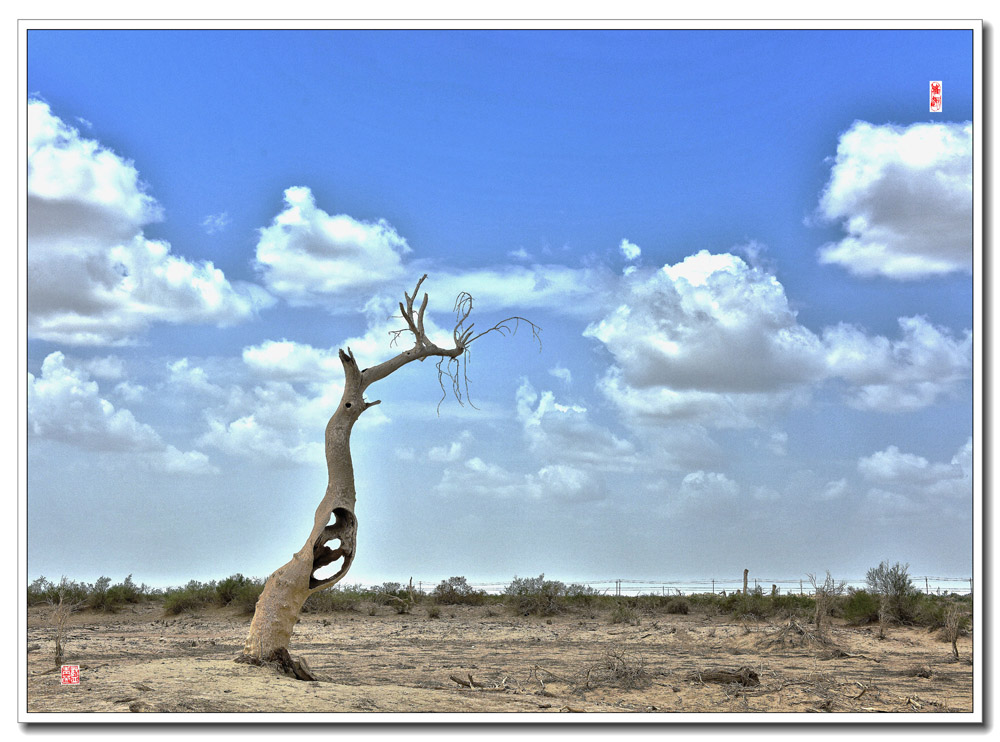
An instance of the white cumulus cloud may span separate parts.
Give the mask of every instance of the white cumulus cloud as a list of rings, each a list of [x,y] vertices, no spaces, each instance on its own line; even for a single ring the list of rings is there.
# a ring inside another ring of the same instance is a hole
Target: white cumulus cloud
[[[843,324],[826,329],[823,335],[830,375],[845,380],[851,385],[847,393],[848,404],[859,409],[886,411],[907,411],[926,407],[949,393],[962,381],[969,377],[972,360],[972,335],[967,331],[957,338],[944,329],[933,326],[924,317],[899,318],[901,338],[896,340],[866,334],[859,328]]]
[[[328,304],[346,291],[375,286],[400,278],[404,273],[402,258],[412,250],[404,239],[387,221],[363,222],[345,214],[331,215],[319,207],[310,188],[301,186],[287,188],[284,193],[285,207],[268,226],[260,230],[256,253],[257,265],[268,288],[294,305]]]
[[[194,263],[172,253],[169,243],[146,238],[142,228],[163,218],[163,209],[148,193],[133,164],[65,123],[43,101],[31,100],[28,107],[28,327],[31,337],[73,344],[119,344],[131,342],[153,322],[231,324],[245,320],[270,301],[265,291],[249,284],[232,283],[210,262]]]
[[[882,276],[898,280],[918,279],[971,270],[972,240],[972,123],[917,123],[906,127],[856,122],[841,135],[829,180],[820,199],[819,214],[827,220],[840,222],[848,235],[841,241],[823,246],[819,252],[820,262],[840,265],[857,276]]]
[[[636,260],[641,254],[641,250],[639,246],[631,242],[627,239],[622,239],[619,249],[627,261],[631,262]]]
[[[900,340],[870,335],[861,329],[843,324],[826,329],[819,335],[800,324],[779,280],[772,274],[731,254],[714,255],[704,251],[654,272],[644,271],[624,278],[619,305],[600,320],[589,325],[584,334],[601,342],[615,361],[599,381],[599,388],[628,418],[639,421],[685,421],[718,429],[761,426],[778,411],[807,403],[815,387],[832,380],[841,384],[849,404],[862,410],[903,411],[927,407],[953,391],[967,378],[971,367],[971,334],[956,336],[921,317],[900,318]]]
[[[30,434],[38,438],[61,442],[83,450],[135,455],[139,462],[154,469],[170,472],[205,473],[214,471],[206,456],[198,451],[183,452],[164,442],[156,430],[149,425],[138,421],[130,410],[117,407],[101,396],[98,383],[92,380],[82,367],[71,368],[63,352],[55,351],[43,360],[40,376],[28,374],[28,422]]]
[[[902,514],[920,512],[966,512],[972,496],[972,437],[947,461],[933,462],[922,456],[904,452],[894,445],[858,460],[857,468],[863,479],[871,485],[868,495],[869,504],[890,514]]]

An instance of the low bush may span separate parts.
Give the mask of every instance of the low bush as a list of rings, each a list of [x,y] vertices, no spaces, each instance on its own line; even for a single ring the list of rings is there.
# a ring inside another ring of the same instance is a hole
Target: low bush
[[[645,660],[639,652],[623,645],[613,645],[605,651],[599,663],[590,668],[584,685],[587,689],[593,685],[612,685],[625,689],[632,689],[646,687],[651,681],[651,677],[645,666]]]
[[[864,589],[848,589],[848,595],[841,608],[845,620],[852,624],[859,625],[878,622],[879,618],[879,597]]]
[[[219,581],[215,586],[216,601],[219,606],[226,606],[233,602],[242,589],[249,585],[253,585],[255,581],[238,573]]]
[[[165,591],[164,604],[164,614],[169,615],[177,615],[184,612],[201,609],[217,603],[216,583],[212,581],[208,583],[202,583],[192,579],[182,588],[172,588]]]
[[[432,599],[437,603],[443,605],[454,605],[458,604],[479,605],[486,601],[486,592],[475,589],[468,584],[466,578],[461,576],[455,576],[442,581],[431,593]]]
[[[609,622],[613,624],[618,624],[622,623],[635,626],[640,624],[641,620],[637,606],[637,601],[630,599],[618,599],[609,617]]]
[[[681,615],[686,615],[690,613],[691,604],[684,597],[671,597],[666,600],[663,610],[668,614]]]
[[[810,596],[789,594],[767,596],[767,616],[780,616],[784,618],[805,618],[813,615],[815,608],[815,600]]]
[[[883,561],[876,567],[869,570],[866,576],[869,592],[879,598],[889,620],[909,624],[915,617],[921,594],[914,586],[908,573],[908,565],[897,563],[891,566],[887,561]]]
[[[360,612],[362,601],[369,597],[360,586],[344,586],[336,585],[330,588],[311,594],[305,602],[302,609],[304,613],[313,612]]]
[[[112,586],[110,578],[102,576],[89,588],[86,602],[87,608],[108,612],[117,612],[129,602],[127,598],[136,596],[135,586],[131,582],[131,574],[127,579],[128,587],[123,583]]]
[[[590,608],[600,599],[600,593],[591,586],[574,583],[567,587],[565,593],[565,601],[568,606],[580,608]]]
[[[41,576],[28,585],[27,596],[27,602],[29,606],[45,604],[58,604],[61,594],[64,604],[81,605],[86,603],[89,590],[86,584],[68,580],[64,575],[57,584],[48,580],[43,576]]]
[[[526,615],[550,616],[561,612],[565,607],[563,600],[566,595],[567,589],[564,583],[558,581],[544,580],[544,573],[534,578],[521,578],[515,577],[505,590],[505,603],[512,611]]]

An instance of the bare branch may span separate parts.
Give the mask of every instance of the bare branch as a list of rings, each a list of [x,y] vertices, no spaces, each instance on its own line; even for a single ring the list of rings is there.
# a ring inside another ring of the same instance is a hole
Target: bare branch
[[[426,338],[424,327],[424,315],[428,302],[428,295],[425,293],[417,318],[417,322],[418,338]]]

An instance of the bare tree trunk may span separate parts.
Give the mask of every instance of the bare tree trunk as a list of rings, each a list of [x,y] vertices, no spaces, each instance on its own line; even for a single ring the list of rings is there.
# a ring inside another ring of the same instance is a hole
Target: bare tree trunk
[[[373,404],[364,401],[360,373],[352,356],[341,351],[340,355],[345,371],[345,388],[340,404],[327,425],[325,446],[328,471],[328,483],[325,494],[315,513],[313,527],[304,545],[292,558],[269,577],[258,600],[243,654],[259,661],[281,661],[287,652],[290,639],[304,603],[310,594],[339,582],[347,573],[353,560],[356,546],[357,522],[354,512],[356,496],[350,446],[351,429],[362,412]],[[335,574],[324,579],[316,579],[315,571],[341,559],[343,563]],[[326,543],[336,540],[340,542],[332,550]]]
[[[413,347],[374,367],[360,370],[350,349],[338,351],[345,373],[344,391],[338,407],[327,424],[325,435],[325,450],[328,472],[328,483],[325,494],[315,512],[313,528],[301,549],[269,577],[258,600],[240,661],[255,663],[276,662],[301,679],[315,679],[306,664],[292,659],[288,653],[289,643],[303,605],[309,595],[334,585],[346,575],[355,557],[357,541],[357,520],[354,512],[356,497],[350,442],[352,428],[362,413],[381,401],[367,402],[363,394],[369,386],[415,360],[439,356],[438,372],[452,381],[454,392],[461,402],[457,364],[474,340],[490,332],[513,333],[521,320],[530,325],[537,340],[539,328],[523,318],[512,317],[473,337],[472,325],[464,326],[472,308],[472,298],[467,294],[460,295],[456,305],[457,319],[453,334],[455,346],[447,349],[439,347],[429,340],[424,330],[424,314],[428,300],[427,293],[417,311],[412,304],[426,275],[418,281],[412,297],[404,293],[407,305],[399,305],[408,330],[416,340]],[[316,570],[343,559],[341,566],[332,576],[317,579]],[[333,549],[329,542],[337,542]]]

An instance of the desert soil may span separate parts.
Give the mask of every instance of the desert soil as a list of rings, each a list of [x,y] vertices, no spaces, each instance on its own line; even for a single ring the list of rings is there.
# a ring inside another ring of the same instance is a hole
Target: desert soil
[[[149,603],[118,614],[73,613],[64,633],[64,664],[80,665],[80,684],[63,685],[53,663],[55,631],[50,607],[31,607],[28,617],[28,712],[40,722],[48,712],[188,712],[217,713],[264,712],[330,713],[401,712],[550,713],[667,712],[893,712],[924,713],[972,712],[973,704],[972,636],[959,639],[960,662],[953,661],[951,647],[926,629],[895,627],[880,641],[876,627],[850,627],[835,622],[826,634],[831,644],[815,642],[811,624],[799,622],[804,634],[786,622],[745,622],[724,616],[682,615],[643,616],[639,625],[610,624],[605,615],[567,614],[547,618],[512,616],[495,607],[444,607],[435,619],[420,605],[409,615],[398,615],[383,606],[374,616],[364,612],[304,615],[293,637],[292,656],[303,656],[322,681],[306,682],[283,676],[276,669],[235,663],[250,620],[221,609],[165,618],[160,607]]]

